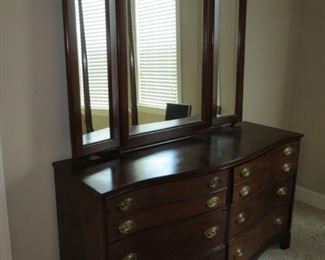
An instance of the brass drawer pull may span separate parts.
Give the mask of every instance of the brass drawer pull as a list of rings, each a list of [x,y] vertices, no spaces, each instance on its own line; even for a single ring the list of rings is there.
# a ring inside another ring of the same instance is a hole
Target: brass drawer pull
[[[214,189],[218,187],[220,183],[220,181],[219,177],[213,177],[210,181],[208,185],[209,187]]]
[[[214,226],[206,230],[204,234],[207,239],[211,239],[215,237],[219,232],[219,228],[218,226]]]
[[[240,257],[244,256],[244,250],[242,248],[238,248],[237,250],[236,248],[235,255],[236,257]]]
[[[251,189],[249,185],[248,187],[247,185],[243,187],[240,191],[240,196],[242,197],[246,197],[251,193]]]
[[[247,214],[244,212],[240,213],[237,217],[236,222],[237,224],[241,224],[245,222],[246,222],[247,218]]]
[[[244,168],[241,173],[241,177],[243,178],[247,178],[251,176],[251,172],[249,168]]]
[[[135,228],[136,228],[136,224],[134,220],[128,220],[124,222],[119,226],[119,232],[123,235],[127,235],[133,232],[134,232]]]
[[[216,208],[218,205],[220,201],[220,198],[216,196],[212,197],[206,202],[208,203],[206,203],[208,208]]]
[[[135,202],[133,198],[127,198],[121,202],[118,206],[121,211],[125,212],[129,211],[134,208],[135,204]]]
[[[292,169],[292,165],[289,163],[285,163],[282,167],[282,171],[285,173],[290,173]]]
[[[279,188],[276,193],[278,193],[276,194],[280,197],[283,197],[287,195],[287,189],[284,185],[283,187]]]
[[[123,258],[121,259],[124,260],[137,260],[137,254],[133,253],[131,253],[127,255]]]
[[[278,226],[279,226],[283,225],[284,221],[284,218],[280,217],[278,217],[274,220],[274,224]]]
[[[287,157],[292,155],[294,151],[293,147],[286,147],[283,151],[283,155]]]

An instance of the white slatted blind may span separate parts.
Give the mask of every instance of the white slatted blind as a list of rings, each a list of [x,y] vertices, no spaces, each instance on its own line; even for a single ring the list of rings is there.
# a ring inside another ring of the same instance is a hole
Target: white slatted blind
[[[87,56],[88,60],[88,70],[89,84],[91,107],[94,109],[109,110],[108,75],[107,45],[106,30],[106,21],[105,0],[82,0],[83,15]],[[84,107],[83,86],[83,79],[81,53],[80,21],[80,16],[78,6],[78,0],[75,0],[76,10],[78,46],[79,56],[79,68],[81,96],[81,101],[82,107]]]
[[[179,82],[178,73],[177,34],[176,7],[176,0],[161,0],[157,1],[149,0],[135,0],[135,42],[137,62],[137,66],[138,102],[140,106],[160,108],[166,108],[166,103],[178,103],[179,99],[178,86]]]

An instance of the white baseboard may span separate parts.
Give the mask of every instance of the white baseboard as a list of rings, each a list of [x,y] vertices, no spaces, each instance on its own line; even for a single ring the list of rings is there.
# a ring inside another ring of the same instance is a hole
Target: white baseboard
[[[296,187],[295,199],[299,201],[303,202],[312,206],[320,209],[325,210],[325,195],[318,193],[306,188],[299,186]]]

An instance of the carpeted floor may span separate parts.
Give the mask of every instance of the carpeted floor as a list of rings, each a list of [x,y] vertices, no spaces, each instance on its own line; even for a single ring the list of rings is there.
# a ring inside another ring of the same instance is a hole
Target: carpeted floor
[[[285,250],[281,250],[278,245],[275,246],[267,250],[258,260],[288,260],[292,259],[299,260],[325,260],[325,212],[307,205],[300,202],[296,202],[295,204],[293,220],[291,245],[290,249]]]

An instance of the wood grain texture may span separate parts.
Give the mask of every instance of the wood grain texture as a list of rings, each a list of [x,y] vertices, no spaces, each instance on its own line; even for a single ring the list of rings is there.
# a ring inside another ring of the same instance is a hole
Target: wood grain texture
[[[118,208],[119,203],[128,198],[132,198],[134,201],[134,206],[128,213],[145,209],[164,205],[176,202],[185,201],[193,198],[194,197],[211,196],[217,192],[227,189],[229,173],[227,170],[206,175],[174,182],[170,182],[163,184],[149,187],[124,194],[124,195],[113,198],[106,201],[106,206],[110,215],[117,216],[126,214]],[[210,181],[216,177],[220,180],[216,188],[210,187]]]
[[[192,257],[224,243],[224,237],[226,217],[225,211],[223,211],[218,213],[206,215],[187,221],[181,221],[175,224],[164,227],[160,227],[139,233],[119,242],[112,244],[109,248],[110,255],[112,260],[122,259],[127,254],[133,252],[137,254],[139,259],[149,260],[156,259],[187,259],[187,257]],[[204,234],[206,230],[213,226],[219,226],[219,233],[214,237],[210,239],[207,239]]]
[[[72,181],[82,184],[94,191],[103,195],[108,195],[124,193],[135,188],[148,187],[148,184],[156,184],[174,180],[186,179],[190,176],[203,176],[201,175],[215,172],[221,169],[230,168],[259,157],[277,146],[296,141],[300,139],[303,135],[282,130],[245,122],[242,122],[235,126],[222,127],[214,129],[211,133],[157,146],[150,147],[146,149],[107,155],[107,158],[91,161],[87,159],[73,160],[68,160],[54,163],[55,168],[60,169],[57,174],[63,174]]]
[[[286,231],[288,227],[289,219],[289,207],[283,207],[275,210],[269,213],[263,220],[259,222],[245,234],[239,238],[235,240],[230,243],[228,255],[228,259],[242,259],[247,260],[251,259],[262,246],[266,243],[273,237],[282,233]],[[283,221],[282,225],[275,225],[274,220],[279,217],[283,217]],[[236,251],[240,248],[243,252],[243,256],[239,257],[237,256]]]
[[[225,259],[233,259],[235,250],[244,246],[246,259],[258,256],[265,248],[273,243],[279,243],[283,249],[290,245],[290,231],[295,184],[297,173],[300,134],[244,122],[234,126],[217,128],[210,132],[175,142],[137,150],[111,154],[97,160],[70,160],[54,163],[55,171],[61,255],[62,260],[106,260],[123,259],[127,254],[134,253],[138,254],[138,259]],[[136,226],[132,233],[122,235],[119,229],[120,225],[131,219]],[[238,191],[245,185],[250,185],[253,191],[252,196],[244,200],[237,198]],[[250,167],[255,172],[249,179],[236,181],[239,173],[245,167]],[[210,239],[206,239],[205,230],[218,225],[219,233]],[[237,215],[242,212],[247,213],[247,222],[240,226],[235,223]],[[130,198],[134,199],[132,206],[128,211],[121,210],[120,203]],[[217,207],[208,208],[207,201],[216,195],[219,199]],[[283,149],[289,146],[296,148],[290,156],[283,156]],[[293,167],[289,174],[282,171],[283,164],[289,162]],[[281,226],[273,225],[276,217],[284,218]],[[209,185],[216,176],[220,179],[216,188]],[[286,195],[278,196],[277,191],[286,186]]]
[[[255,224],[263,217],[274,209],[274,208],[286,206],[289,208],[290,202],[291,200],[290,195],[293,191],[294,179],[291,177],[287,177],[286,179],[279,181],[275,181],[266,186],[262,191],[258,193],[254,196],[247,200],[239,204],[233,205],[231,207],[229,235],[230,239],[235,237],[244,231],[249,229]],[[287,195],[281,197],[277,195],[277,190],[282,187],[287,187]],[[239,214],[244,213],[246,220],[242,223],[238,223],[237,219]]]
[[[202,214],[226,208],[226,190],[219,192],[217,192],[211,195],[207,195],[199,197],[192,197],[191,199],[184,201],[178,201],[173,203],[162,205],[133,212],[133,213],[117,216],[107,215],[107,225],[111,240],[116,240],[125,237],[125,236],[119,233],[118,227],[124,222],[128,220],[133,220],[136,224],[135,233],[148,228],[188,218]],[[216,195],[220,200],[216,206],[212,208],[207,207],[207,201]],[[156,198],[152,197],[153,201]],[[168,190],[165,191],[168,193]]]
[[[297,172],[298,157],[299,151],[299,142],[293,142],[280,146],[269,153],[247,163],[241,165],[235,168],[235,172],[234,181],[235,185],[246,182],[249,180],[260,177],[262,174],[267,180],[269,175],[275,178],[287,175],[294,174]],[[287,174],[283,173],[282,167],[285,163],[289,163],[292,165],[292,169],[291,173]],[[289,156],[284,156],[283,151],[288,147],[293,147],[293,154]],[[250,173],[249,177],[245,178],[241,175],[244,169],[248,169]]]
[[[89,193],[83,187],[71,183],[57,174],[55,179],[56,189],[57,211],[58,219],[60,250],[61,260],[107,260],[107,250],[104,213],[105,208],[99,196]]]

